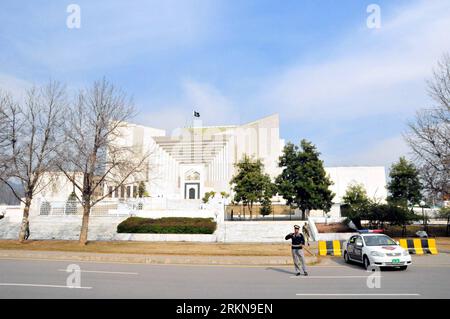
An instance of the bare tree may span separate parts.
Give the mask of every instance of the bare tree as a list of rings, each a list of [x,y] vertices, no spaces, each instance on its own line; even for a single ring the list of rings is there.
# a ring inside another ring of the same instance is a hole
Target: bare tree
[[[127,121],[134,115],[134,109],[131,102],[123,93],[105,80],[95,82],[90,89],[80,91],[75,104],[68,110],[64,128],[66,140],[66,149],[61,155],[62,161],[59,168],[81,194],[81,198],[77,197],[83,207],[82,225],[79,240],[82,245],[87,244],[90,212],[92,207],[140,174],[144,174],[148,165],[149,152],[145,150],[142,146],[130,145],[126,139],[128,125]],[[104,184],[111,185],[107,192],[103,192]],[[78,180],[73,172],[81,173],[82,178]]]
[[[432,198],[441,199],[447,198],[450,194],[450,56],[448,53],[443,55],[442,59],[438,62],[437,67],[433,72],[433,78],[427,82],[429,95],[435,103],[433,107],[421,110],[417,112],[414,122],[409,123],[409,130],[405,137],[414,155],[420,169],[423,182],[425,189]]]
[[[0,177],[6,178],[7,174],[6,173],[8,166],[8,160],[9,162],[8,153],[7,149],[10,143],[9,129],[10,123],[11,112],[12,104],[12,99],[8,93],[0,92]]]
[[[42,182],[43,174],[55,168],[57,157],[56,148],[61,145],[59,130],[61,123],[61,115],[66,103],[64,86],[57,82],[51,82],[47,85],[39,88],[33,87],[27,91],[25,102],[17,103],[9,94],[5,93],[0,97],[3,120],[1,138],[0,136],[1,149],[0,161],[3,168],[0,178],[11,190],[14,195],[24,206],[22,223],[19,235],[19,240],[24,241],[29,222],[28,217],[33,197],[45,187]],[[20,183],[24,191],[23,197],[15,190],[14,183]]]

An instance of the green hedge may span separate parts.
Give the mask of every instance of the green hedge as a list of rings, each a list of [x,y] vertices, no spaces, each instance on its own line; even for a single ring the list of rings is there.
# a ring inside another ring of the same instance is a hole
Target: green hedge
[[[172,234],[212,234],[216,229],[216,222],[214,222],[212,218],[193,218],[173,217],[169,217],[156,219],[136,217],[131,217],[121,222],[117,227],[117,233],[149,233]]]
[[[447,225],[428,225],[427,233],[429,237],[447,237]],[[384,233],[391,237],[402,237],[402,226],[389,226],[384,227],[385,229]],[[416,232],[423,229],[423,225],[406,225],[406,232],[405,237],[417,237]]]

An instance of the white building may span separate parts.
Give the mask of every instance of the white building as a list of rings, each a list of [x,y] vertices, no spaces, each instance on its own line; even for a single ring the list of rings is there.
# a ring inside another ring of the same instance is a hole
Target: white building
[[[245,154],[261,159],[264,164],[266,172],[274,178],[279,172],[278,160],[284,141],[279,138],[279,119],[277,114],[253,122],[238,126],[212,126],[204,127],[199,119],[195,121],[193,127],[180,129],[168,136],[162,131],[156,131],[149,138],[141,139],[144,143],[150,143],[152,155],[150,159],[147,189],[152,197],[165,197],[175,199],[201,199],[205,192],[211,191],[231,193],[229,182],[235,171],[234,166]],[[133,138],[144,135],[149,128],[138,126],[131,127]]]
[[[282,171],[278,166],[278,160],[284,146],[284,140],[280,138],[279,129],[279,118],[276,114],[243,125],[221,126],[203,126],[200,120],[194,121],[193,127],[178,129],[168,136],[165,130],[157,129],[140,125],[130,124],[122,131],[120,143],[126,145],[149,151],[151,153],[148,163],[148,168],[145,174],[130,180],[127,184],[111,194],[111,198],[124,199],[137,196],[139,182],[145,182],[147,191],[152,198],[163,198],[171,200],[200,200],[206,192],[210,191],[231,193],[229,182],[236,171],[234,166],[245,154],[258,158],[263,162],[266,171],[273,179]],[[326,170],[334,184],[330,187],[335,194],[332,215],[339,215],[339,204],[349,184],[359,183],[364,185],[369,197],[383,200],[387,197],[385,171],[384,167],[327,167]],[[54,199],[65,200],[74,189],[62,175],[57,178],[57,185],[49,185],[40,196],[50,200]],[[102,189],[106,194],[114,185],[104,184]]]

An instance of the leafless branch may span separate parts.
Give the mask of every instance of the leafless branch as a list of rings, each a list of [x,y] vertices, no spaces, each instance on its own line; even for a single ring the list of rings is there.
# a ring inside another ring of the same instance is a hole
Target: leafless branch
[[[442,59],[438,62],[437,67],[433,72],[433,77],[427,82],[429,95],[435,103],[432,107],[418,111],[414,121],[408,124],[409,130],[404,136],[410,147],[421,172],[421,176],[427,191],[433,198],[447,198],[450,194],[450,56],[448,53],[443,55]]]
[[[90,209],[108,196],[111,192],[103,192],[104,184],[112,185],[114,191],[134,179],[148,163],[149,152],[130,145],[126,138],[129,127],[128,121],[135,115],[134,107],[131,101],[125,94],[103,79],[102,81],[95,82],[93,86],[85,90],[81,90],[72,106],[66,110],[66,119],[64,123],[65,149],[59,153],[62,160],[59,168],[81,193],[81,202],[83,206],[83,221],[80,236],[80,242],[84,244],[87,240],[87,233]],[[72,178],[73,171],[82,174],[82,179]]]

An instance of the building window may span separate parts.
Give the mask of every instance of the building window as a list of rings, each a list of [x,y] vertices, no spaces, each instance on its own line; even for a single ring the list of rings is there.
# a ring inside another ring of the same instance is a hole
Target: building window
[[[114,191],[114,198],[118,198],[119,196],[119,191],[117,187]]]
[[[114,187],[110,186],[108,188],[108,197],[111,198],[112,198],[113,188]]]
[[[120,188],[121,189],[120,192],[120,198],[124,198],[125,196],[125,188],[122,184]]]
[[[133,196],[134,198],[138,197],[138,191],[137,186],[133,186]]]
[[[127,186],[126,191],[127,189],[126,195],[127,193],[127,198],[130,198],[131,196],[131,186]]]

